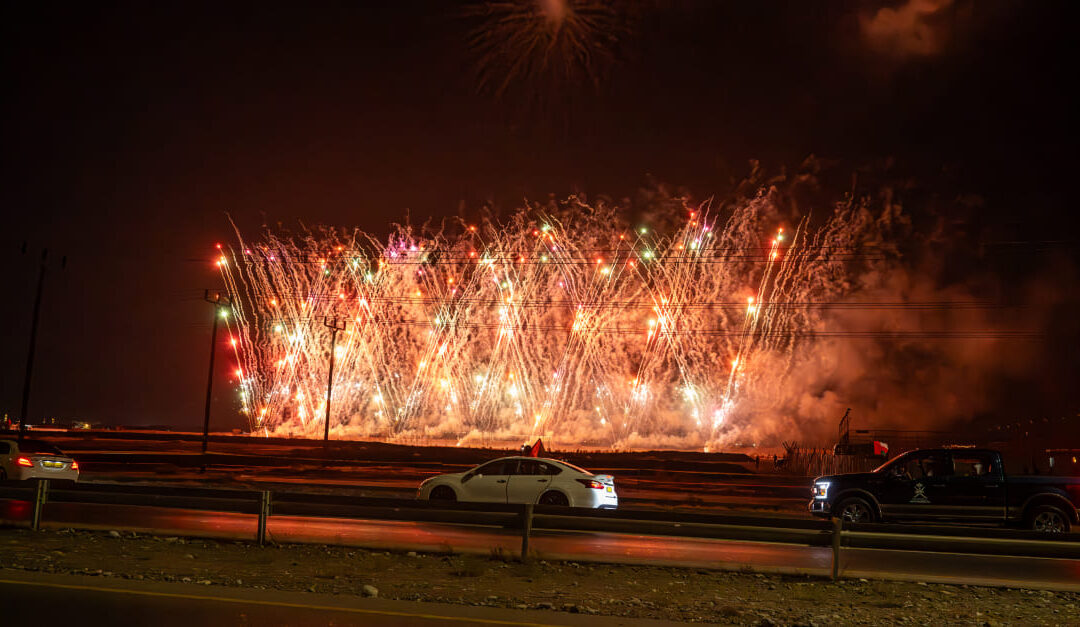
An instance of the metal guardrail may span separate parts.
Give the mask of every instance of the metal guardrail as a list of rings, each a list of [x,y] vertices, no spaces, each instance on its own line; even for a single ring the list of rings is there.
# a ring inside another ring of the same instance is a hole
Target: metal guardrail
[[[635,510],[583,510],[555,506],[425,501],[410,499],[341,496],[282,491],[276,492],[204,488],[128,486],[111,484],[77,483],[50,487],[48,480],[32,482],[0,481],[0,498],[33,502],[30,527],[40,529],[46,502],[128,505],[253,514],[259,516],[255,540],[262,545],[267,541],[267,521],[272,515],[482,525],[520,529],[522,533],[522,560],[529,559],[529,535],[537,530],[638,534],[760,542],[769,542],[832,547],[834,578],[838,573],[842,548],[861,548],[1080,559],[1080,534],[1053,535],[1013,529],[873,524],[852,524],[833,521]]]

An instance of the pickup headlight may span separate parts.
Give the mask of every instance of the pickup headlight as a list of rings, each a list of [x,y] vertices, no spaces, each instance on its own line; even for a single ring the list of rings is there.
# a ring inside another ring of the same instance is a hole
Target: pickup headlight
[[[831,482],[822,482],[816,482],[813,487],[812,490],[813,497],[816,499],[827,499],[827,492]]]

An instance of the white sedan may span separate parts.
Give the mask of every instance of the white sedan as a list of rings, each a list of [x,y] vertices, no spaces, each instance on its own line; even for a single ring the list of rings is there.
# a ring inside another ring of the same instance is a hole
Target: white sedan
[[[9,479],[21,480],[34,479],[49,479],[77,481],[79,476],[78,463],[50,444],[36,440],[25,440],[8,439],[0,441],[0,480]]]
[[[597,475],[566,462],[547,458],[523,457],[505,457],[488,462],[466,472],[440,475],[425,480],[419,487],[418,498],[428,500],[534,504],[593,508],[616,509],[618,502],[612,475]]]

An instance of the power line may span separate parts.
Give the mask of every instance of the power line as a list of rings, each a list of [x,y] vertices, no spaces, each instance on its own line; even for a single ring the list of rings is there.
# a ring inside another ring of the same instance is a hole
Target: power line
[[[946,330],[928,331],[922,330],[870,331],[754,331],[715,329],[688,329],[680,330],[657,327],[654,332],[655,337],[675,336],[716,337],[745,337],[757,339],[846,338],[891,339],[1034,339],[1045,337],[1045,332],[1025,330]],[[438,324],[426,320],[408,319],[390,319],[365,316],[356,324],[362,329],[366,323],[377,326],[414,326],[442,330],[448,333],[459,330],[482,330],[520,332],[555,332],[622,335],[644,335],[650,330],[637,326],[589,326],[583,331],[575,331],[572,326],[544,324],[461,322],[449,322]],[[293,319],[271,319],[265,322],[266,326],[309,324],[319,321],[314,318],[297,318]]]
[[[655,302],[618,301],[577,301],[565,299],[513,299],[509,302],[505,299],[448,296],[444,298],[418,296],[387,296],[360,294],[350,295],[343,299],[339,295],[327,294],[313,294],[304,296],[292,291],[252,290],[246,290],[253,298],[279,299],[292,298],[307,303],[323,303],[336,302],[354,304],[361,300],[373,303],[443,306],[463,304],[480,306],[528,308],[613,309],[642,309],[651,310],[658,306]],[[874,302],[782,301],[766,302],[756,303],[761,309],[925,310],[1011,309],[1031,307],[1030,305],[998,303],[987,301],[880,301]],[[747,301],[669,301],[658,304],[666,310],[746,310]]]

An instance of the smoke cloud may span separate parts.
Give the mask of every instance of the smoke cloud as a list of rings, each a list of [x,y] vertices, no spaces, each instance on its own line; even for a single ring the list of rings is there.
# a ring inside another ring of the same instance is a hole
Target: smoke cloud
[[[946,12],[953,5],[953,0],[909,0],[898,7],[882,7],[871,16],[866,14],[860,18],[861,33],[867,45],[881,54],[899,59],[934,56],[943,51],[949,36]]]

